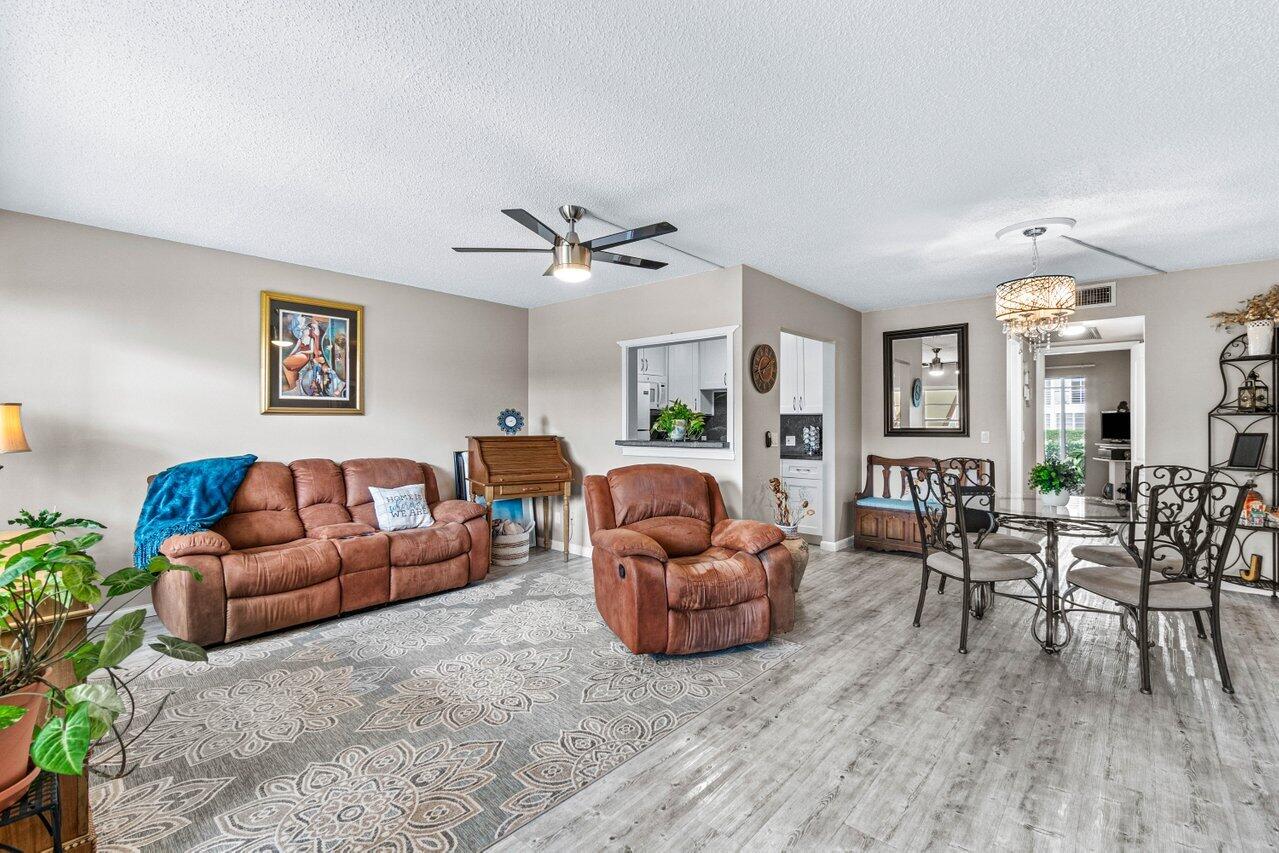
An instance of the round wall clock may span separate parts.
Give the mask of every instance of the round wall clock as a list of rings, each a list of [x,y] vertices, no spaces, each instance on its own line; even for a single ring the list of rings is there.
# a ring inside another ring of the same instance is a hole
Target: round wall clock
[[[760,344],[753,348],[750,359],[750,370],[752,382],[756,390],[760,393],[766,393],[772,389],[776,383],[778,372],[778,361],[775,351],[770,345]]]
[[[502,432],[508,435],[514,435],[520,431],[524,426],[524,419],[522,415],[519,411],[512,409],[505,409],[499,413],[497,421],[498,425]]]
[[[912,382],[911,395],[912,405],[917,408],[921,405],[923,397],[923,388],[921,379],[917,378]]]

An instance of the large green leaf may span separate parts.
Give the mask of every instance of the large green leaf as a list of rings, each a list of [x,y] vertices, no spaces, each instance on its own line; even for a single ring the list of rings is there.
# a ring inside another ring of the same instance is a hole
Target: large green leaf
[[[101,592],[96,583],[98,576],[92,561],[85,562],[73,561],[62,565],[61,575],[62,583],[70,594],[79,601],[89,604],[96,604],[101,598]]]
[[[82,552],[86,551],[94,545],[100,542],[104,538],[102,534],[98,533],[89,533],[65,540],[63,544],[67,547],[68,552]]]
[[[197,661],[202,662],[207,661],[207,654],[204,648],[193,643],[168,635],[159,635],[154,643],[150,643],[150,648],[175,659],[193,662]]]
[[[77,681],[82,681],[91,673],[99,668],[99,654],[102,646],[102,642],[85,642],[68,655],[73,663]]]
[[[108,594],[114,597],[148,587],[155,582],[157,576],[146,570],[130,567],[115,572],[103,579],[108,588]]]
[[[109,667],[117,665],[141,646],[144,638],[144,632],[141,626],[145,615],[145,610],[137,610],[125,614],[119,617],[108,627],[99,652],[99,667]]]
[[[6,568],[0,574],[0,587],[6,587],[10,585],[17,579],[37,569],[41,564],[40,559],[28,552],[24,552],[15,555],[6,562]]]
[[[79,775],[83,770],[84,760],[90,745],[90,716],[88,706],[82,703],[71,708],[65,717],[52,717],[39,731],[32,742],[31,757],[38,766],[49,771],[66,775]]]
[[[0,544],[0,549],[6,550],[10,547],[20,545],[33,539],[47,535],[51,532],[47,529],[29,529],[22,533],[12,536],[6,536]]]
[[[24,716],[28,709],[10,705],[0,705],[0,731],[14,724]]]
[[[112,724],[125,709],[124,703],[113,686],[103,683],[74,685],[65,692],[66,699],[74,705],[78,703],[87,706],[90,719],[90,740],[96,741],[106,734]]]

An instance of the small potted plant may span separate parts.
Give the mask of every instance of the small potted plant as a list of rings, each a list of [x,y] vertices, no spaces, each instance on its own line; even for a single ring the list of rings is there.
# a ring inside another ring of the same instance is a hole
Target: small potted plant
[[[1279,316],[1279,284],[1275,284],[1266,291],[1242,301],[1243,307],[1234,311],[1221,311],[1210,314],[1209,318],[1215,320],[1218,328],[1242,327],[1246,329],[1248,344],[1248,355],[1253,356],[1263,356],[1271,353],[1275,321]]]
[[[128,567],[102,577],[88,551],[102,539],[100,523],[45,511],[33,515],[25,511],[8,523],[26,531],[0,543],[0,751],[0,810],[21,798],[40,769],[67,775],[80,775],[87,769],[115,778],[126,774],[125,749],[137,709],[128,684],[142,672],[127,673],[118,666],[144,643],[144,609],[121,612],[128,602],[166,571],[188,571],[199,580],[198,572],[158,556],[143,567]],[[149,645],[154,651],[180,660],[203,661],[207,657],[202,647],[172,636],[160,635]],[[93,745],[109,740],[106,761],[94,765],[87,759]],[[70,619],[69,615],[101,604],[112,600],[87,619]],[[61,684],[54,671],[74,669],[74,684]]]
[[[663,433],[672,441],[697,440],[705,430],[705,419],[702,413],[693,411],[688,405],[677,399],[662,409],[651,428],[650,433]]]
[[[1028,485],[1039,493],[1041,501],[1048,506],[1063,506],[1068,503],[1071,492],[1076,491],[1082,484],[1083,480],[1078,467],[1069,461],[1060,459],[1055,456],[1050,457],[1032,467],[1028,477]]]

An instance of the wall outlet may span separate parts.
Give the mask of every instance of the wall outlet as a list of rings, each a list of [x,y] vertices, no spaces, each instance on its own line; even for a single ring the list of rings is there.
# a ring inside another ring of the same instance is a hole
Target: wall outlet
[[[980,432],[980,444],[990,444],[990,431],[984,430]]]
[[[796,436],[792,435],[785,435],[784,440],[785,446],[790,447],[796,446]]]

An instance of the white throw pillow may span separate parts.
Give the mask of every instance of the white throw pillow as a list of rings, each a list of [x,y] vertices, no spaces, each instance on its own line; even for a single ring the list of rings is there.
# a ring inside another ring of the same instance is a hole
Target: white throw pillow
[[[379,530],[390,531],[430,526],[434,521],[425,499],[424,484],[412,484],[395,488],[368,487],[374,503]]]

